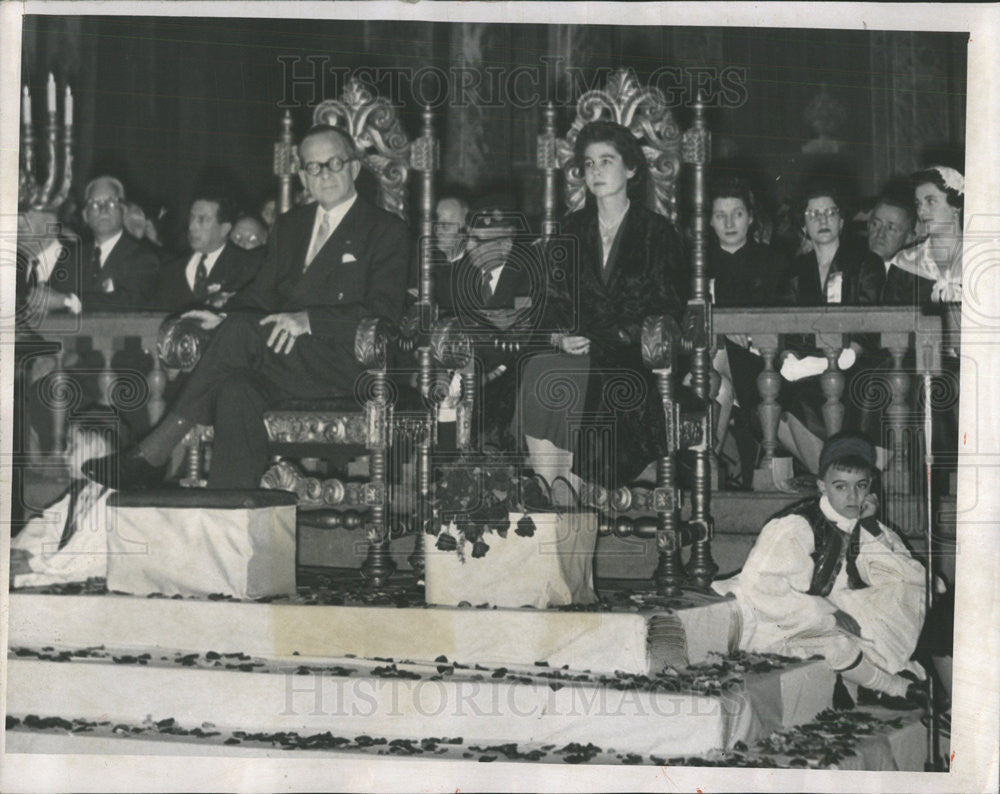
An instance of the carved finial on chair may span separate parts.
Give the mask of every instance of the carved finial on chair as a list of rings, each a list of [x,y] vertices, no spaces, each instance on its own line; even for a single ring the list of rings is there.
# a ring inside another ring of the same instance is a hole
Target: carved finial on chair
[[[363,164],[372,170],[380,182],[379,206],[407,220],[407,173],[410,162],[410,143],[400,123],[396,109],[386,98],[377,96],[357,78],[351,78],[347,83],[340,98],[324,100],[314,109],[313,124],[326,124],[339,127],[349,134],[360,152]]]

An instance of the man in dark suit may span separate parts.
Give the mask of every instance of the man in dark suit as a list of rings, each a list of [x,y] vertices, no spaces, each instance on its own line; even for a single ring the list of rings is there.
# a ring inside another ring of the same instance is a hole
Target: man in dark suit
[[[230,297],[253,280],[262,265],[264,249],[259,248],[249,251],[228,240],[236,218],[236,204],[223,191],[204,189],[197,193],[190,210],[188,228],[188,240],[191,251],[165,265],[161,270],[157,301],[158,307],[171,311],[208,306],[221,309]]]
[[[521,329],[531,325],[540,309],[545,282],[545,268],[538,248],[527,242],[528,225],[523,215],[514,209],[513,202],[505,197],[493,196],[478,202],[468,224],[464,257],[450,269],[448,277],[438,279],[436,295],[442,315],[455,317],[461,328],[474,337],[485,334],[494,335],[513,325]],[[504,352],[485,345],[477,349],[477,365],[483,386],[475,430],[484,445],[513,450],[516,440],[511,430],[517,398],[517,354]]]
[[[159,258],[155,250],[147,244],[132,237],[124,228],[125,192],[122,183],[115,177],[104,175],[91,180],[86,187],[83,214],[84,220],[93,233],[93,244],[82,252],[83,273],[81,286],[84,309],[107,309],[138,310],[147,309],[153,302],[156,290]]]
[[[339,129],[321,124],[307,132],[299,147],[299,177],[316,202],[296,208],[278,218],[269,243],[267,258],[257,278],[229,302],[230,315],[221,322],[170,412],[151,434],[121,459],[95,461],[87,475],[106,483],[118,477],[121,489],[156,485],[174,447],[194,424],[214,424],[215,436],[209,486],[213,488],[255,488],[267,465],[267,439],[262,417],[267,407],[283,399],[312,399],[351,394],[361,370],[353,351],[359,320],[377,316],[397,322],[402,315],[412,243],[404,222],[358,197],[354,184],[362,164],[351,138]]]

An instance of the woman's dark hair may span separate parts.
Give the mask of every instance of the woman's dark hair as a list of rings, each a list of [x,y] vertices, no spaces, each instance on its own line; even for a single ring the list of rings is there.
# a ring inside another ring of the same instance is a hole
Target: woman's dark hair
[[[648,164],[639,142],[627,128],[614,122],[596,121],[586,124],[579,132],[574,147],[574,155],[576,164],[582,172],[585,153],[588,146],[595,143],[607,143],[614,147],[621,157],[626,168],[635,172],[626,185],[629,199],[644,204],[647,197]]]
[[[918,171],[909,178],[914,190],[921,185],[926,184],[932,184],[945,194],[948,204],[953,207],[960,210],[964,210],[964,195],[946,185],[942,174],[938,169],[933,167],[924,170]]]
[[[709,197],[709,207],[710,211],[715,199],[734,198],[742,201],[748,213],[753,216],[756,224],[756,205],[753,193],[747,180],[738,176],[727,176],[714,179],[710,184]]]
[[[846,206],[844,194],[833,184],[821,182],[815,182],[806,187],[799,199],[796,209],[800,225],[805,225],[805,212],[810,201],[817,198],[826,197],[831,199],[840,212],[840,217],[847,223],[850,219],[850,215]]]

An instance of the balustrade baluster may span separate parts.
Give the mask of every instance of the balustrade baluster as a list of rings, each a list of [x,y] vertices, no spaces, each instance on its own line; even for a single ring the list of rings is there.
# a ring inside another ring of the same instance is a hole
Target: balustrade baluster
[[[911,408],[908,402],[910,387],[910,376],[903,368],[903,359],[909,346],[909,334],[893,334],[882,334],[882,343],[889,351],[892,358],[892,369],[888,379],[891,397],[887,412],[889,438],[882,442],[892,457],[885,472],[885,493],[886,497],[885,514],[888,521],[898,527],[915,526],[916,515],[909,515],[908,498],[912,492],[911,481],[911,462],[915,448],[913,435],[908,430]]]
[[[754,473],[753,491],[767,491],[774,490],[773,463],[777,446],[777,432],[782,410],[777,400],[781,387],[781,375],[774,369],[775,359],[779,350],[777,334],[754,334],[754,342],[760,350],[764,361],[764,370],[757,376],[757,386],[761,401],[758,407],[758,414],[762,428],[762,445],[764,453],[760,466]]]
[[[842,342],[834,345],[821,342],[822,349],[828,361],[828,368],[820,377],[820,386],[826,401],[822,408],[823,417],[828,437],[839,433],[843,428],[845,409],[842,399],[845,387],[845,376],[838,366],[838,358],[843,347]]]

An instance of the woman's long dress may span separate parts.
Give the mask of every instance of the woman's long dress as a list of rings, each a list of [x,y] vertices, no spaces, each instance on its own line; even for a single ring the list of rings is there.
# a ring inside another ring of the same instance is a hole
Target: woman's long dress
[[[614,487],[632,481],[650,462],[667,452],[661,399],[651,372],[643,365],[640,347],[641,326],[646,316],[664,314],[680,317],[688,279],[681,239],[668,219],[634,204],[627,210],[604,264],[596,207],[589,207],[568,216],[548,252],[548,288],[543,319],[544,329],[588,337],[591,343],[589,354],[542,353],[526,361],[521,380],[520,418],[523,434],[550,441],[560,448],[574,451],[574,472],[586,480]]]

